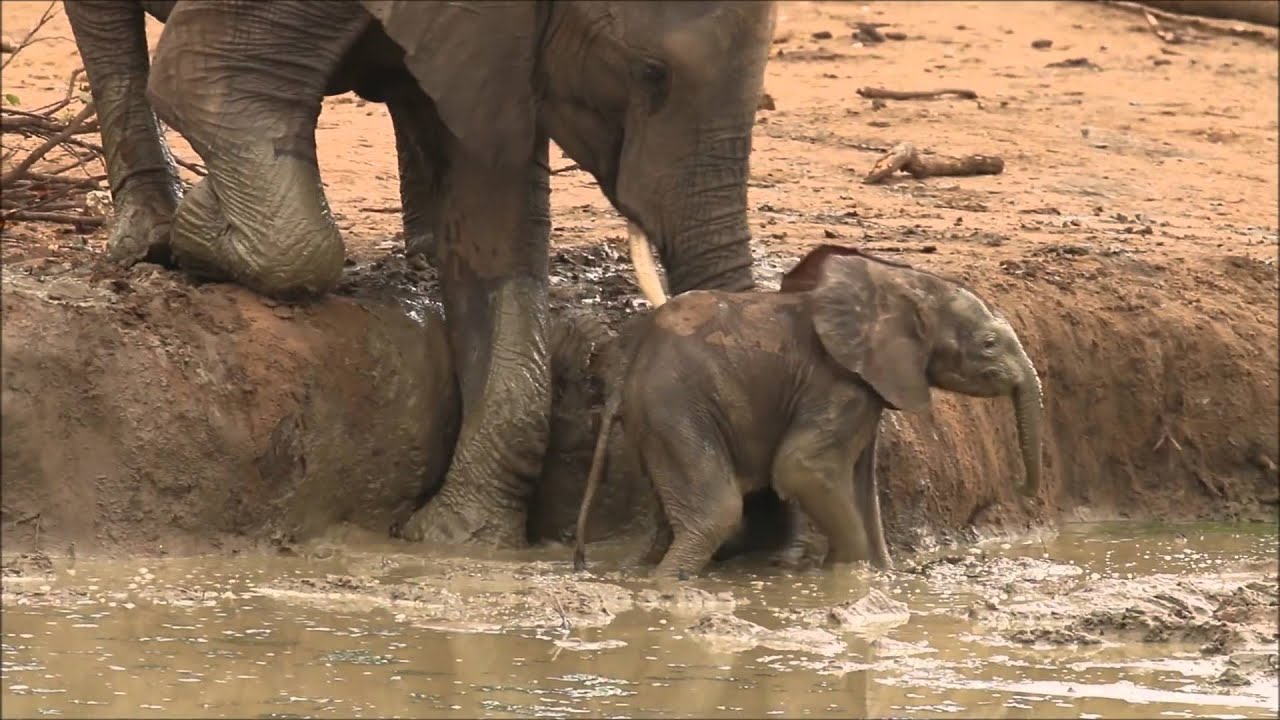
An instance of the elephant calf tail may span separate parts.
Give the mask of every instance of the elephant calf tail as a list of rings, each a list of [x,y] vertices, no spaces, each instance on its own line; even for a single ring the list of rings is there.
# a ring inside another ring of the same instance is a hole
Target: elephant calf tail
[[[591,506],[607,464],[607,447],[613,424],[619,412],[621,403],[621,382],[609,393],[602,416],[597,439],[577,522],[574,556],[574,571],[582,571],[586,568],[585,547],[587,528]]]

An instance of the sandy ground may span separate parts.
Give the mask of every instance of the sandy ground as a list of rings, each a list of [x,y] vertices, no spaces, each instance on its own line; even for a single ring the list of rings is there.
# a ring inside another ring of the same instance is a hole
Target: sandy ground
[[[1223,36],[1172,46],[1160,41],[1134,14],[1078,2],[1010,3],[788,2],[782,5],[765,87],[778,109],[762,113],[754,141],[751,204],[760,253],[806,248],[830,230],[845,238],[877,230],[901,252],[921,252],[912,233],[936,239],[929,263],[947,269],[973,259],[1018,261],[1068,237],[1088,250],[1152,254],[1191,271],[1222,272],[1214,258],[1231,254],[1266,263],[1276,252],[1277,83],[1274,46]],[[326,190],[353,257],[370,260],[387,253],[400,226],[394,145],[386,108],[347,95],[327,99],[316,138]],[[883,149],[901,140],[944,154],[992,153],[1006,160],[1003,175],[862,187],[860,180]],[[4,73],[4,89],[29,107],[60,98],[68,75],[81,64],[64,16],[47,26],[48,41],[25,50]],[[571,172],[553,178],[554,242],[561,247],[621,237],[621,222],[585,173]],[[979,100],[889,101],[882,106],[855,94],[863,85],[908,90],[960,87],[978,92]],[[35,22],[45,2],[5,2],[1,19],[10,36]],[[906,38],[866,44],[852,37],[861,21]],[[168,134],[176,153],[197,159],[179,136]],[[1075,57],[1089,60],[1084,67],[1053,67]],[[149,20],[152,47],[162,25]],[[569,165],[556,148],[552,167]],[[99,248],[104,236],[96,233],[87,243]],[[1053,41],[1047,50],[1033,47],[1040,40]]]
[[[754,139],[750,204],[759,279],[768,288],[794,257],[818,242],[851,242],[966,281],[985,292],[1017,325],[1042,370],[1052,428],[1047,466],[1065,477],[1048,511],[1107,505],[1118,515],[1196,514],[1227,518],[1274,511],[1276,466],[1277,278],[1277,51],[1274,43],[1201,31],[1184,31],[1185,42],[1171,44],[1154,35],[1140,17],[1112,7],[1083,3],[783,2],[765,87],[775,109],[760,111]],[[324,184],[353,260],[397,282],[430,286],[403,258],[395,157],[389,117],[383,107],[343,95],[328,99],[316,133]],[[553,287],[562,306],[600,300],[619,312],[639,305],[629,270],[617,270],[624,225],[584,173],[572,171],[553,176]],[[976,451],[943,434],[943,452],[960,460],[920,459],[939,478],[931,488],[903,488],[891,535],[908,542],[919,513],[955,528],[1000,518],[1004,495],[992,495],[989,481],[954,478],[1007,455],[1007,426]],[[95,262],[106,233],[78,234],[68,226],[10,222],[3,229],[3,261],[39,278],[67,274]],[[4,92],[32,108],[60,98],[79,58],[61,15],[44,32],[50,39],[26,49],[3,73]],[[936,153],[998,155],[1005,163],[1001,175],[860,183],[884,149],[904,140]],[[871,101],[857,94],[866,85],[902,90],[965,88],[979,99]],[[44,11],[44,2],[4,2],[1,13],[6,35],[18,36]],[[890,444],[895,457],[923,454],[929,429]],[[994,416],[964,412],[940,401],[953,424],[984,422]],[[197,159],[180,137],[168,134],[177,155]],[[1158,389],[1155,398],[1125,399],[1148,388]],[[553,148],[553,168],[571,164]],[[1085,412],[1099,427],[1077,427]],[[151,23],[153,46],[161,26]]]

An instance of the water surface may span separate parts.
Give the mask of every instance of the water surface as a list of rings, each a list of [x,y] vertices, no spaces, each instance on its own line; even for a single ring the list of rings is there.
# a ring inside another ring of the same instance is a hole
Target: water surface
[[[1054,539],[956,552],[965,562],[941,563],[928,573],[815,572],[801,575],[728,567],[686,584],[712,594],[731,593],[733,605],[707,608],[633,607],[576,616],[566,549],[527,553],[522,560],[433,558],[401,545],[343,550],[296,557],[180,558],[123,562],[55,560],[51,572],[4,578],[2,716],[64,715],[78,717],[804,717],[1276,717],[1276,675],[1247,671],[1237,683],[1220,682],[1230,653],[1203,654],[1203,637],[1148,642],[1111,635],[1093,644],[1012,641],[1003,606],[1071,596],[1072,589],[1165,583],[1198,607],[1194,588],[1238,587],[1251,579],[1275,582],[1277,539],[1273,528],[1198,526],[1177,528],[1096,525],[1067,527]],[[910,610],[896,622],[839,627],[804,621],[823,617],[824,609],[863,597],[873,588]],[[761,647],[727,648],[695,630],[700,616],[719,611],[779,634]],[[609,570],[608,553],[594,552],[598,581],[629,600],[651,584],[633,575]],[[340,577],[356,578],[347,595]],[[315,578],[315,598],[303,593]]]

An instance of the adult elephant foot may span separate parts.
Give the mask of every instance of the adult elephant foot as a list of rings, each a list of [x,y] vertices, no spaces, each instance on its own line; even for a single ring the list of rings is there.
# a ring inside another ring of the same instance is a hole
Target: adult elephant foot
[[[107,257],[113,262],[126,267],[145,261],[169,267],[174,265],[170,243],[170,239],[176,203],[172,195],[155,195],[140,200],[122,199],[118,205],[115,218],[107,242]]]
[[[262,3],[229,0],[215,3],[177,3],[157,44],[146,93],[157,117],[185,136],[210,172],[179,204],[173,221],[172,250],[178,263],[201,275],[234,281],[268,297],[293,297],[323,294],[340,280],[345,252],[324,195],[316,158],[315,131],[327,82],[346,50],[369,23],[368,15],[356,4],[334,2]]]
[[[265,296],[293,296],[322,294],[336,285],[341,275],[345,252],[340,235],[332,224],[322,193],[292,193],[294,188],[319,187],[318,169],[309,161],[288,157],[278,159],[258,157],[269,150],[244,148],[234,154],[223,148],[221,162],[228,166],[220,178],[204,177],[182,200],[174,217],[171,248],[176,263],[195,275],[211,279],[238,282]],[[262,196],[254,191],[270,192]]]
[[[504,548],[523,548],[528,544],[523,528],[525,513],[509,509],[505,512],[482,508],[480,502],[474,501],[460,506],[450,503],[433,501],[415,513],[401,530],[400,535],[404,539],[436,545],[477,545]]]

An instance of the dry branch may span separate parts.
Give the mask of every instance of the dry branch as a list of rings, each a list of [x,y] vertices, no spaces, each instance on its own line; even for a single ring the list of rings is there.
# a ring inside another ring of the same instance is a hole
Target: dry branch
[[[864,179],[864,184],[874,184],[882,182],[896,172],[905,171],[917,179],[944,176],[969,176],[999,174],[1003,172],[1004,162],[1000,157],[984,155],[973,155],[958,157],[935,155],[923,155],[910,143],[900,143],[878,160]]]
[[[103,164],[104,151],[100,145],[82,136],[98,134],[99,130],[94,104],[83,83],[84,69],[79,67],[69,75],[62,98],[41,108],[23,109],[6,104],[0,107],[0,131],[4,137],[3,169],[0,173],[0,225],[11,220],[51,222],[75,225],[83,229],[104,225],[111,204],[104,190],[107,174],[90,170]],[[5,66],[24,49],[38,41],[37,32],[56,16],[56,3],[50,3],[43,16],[21,41],[7,44]],[[177,164],[200,176],[208,175],[201,164],[174,158]],[[16,137],[41,141],[34,148],[16,141]],[[6,102],[17,102],[14,98],[6,97]]]
[[[870,99],[908,100],[919,99],[935,99],[951,95],[964,99],[978,99],[978,94],[974,91],[966,89],[947,88],[925,91],[901,91],[878,87],[862,87],[856,91],[859,96]]]

